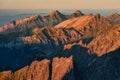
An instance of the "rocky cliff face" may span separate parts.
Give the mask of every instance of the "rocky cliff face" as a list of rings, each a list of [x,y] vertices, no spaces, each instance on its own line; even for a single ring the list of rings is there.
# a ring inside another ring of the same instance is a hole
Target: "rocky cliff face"
[[[52,80],[75,80],[74,71],[73,64],[73,60],[72,56],[68,58],[54,58],[52,62]]]
[[[49,17],[49,21],[60,21],[59,24],[52,27],[33,27],[29,30],[22,26],[24,30],[14,32],[10,29],[9,33],[3,35],[1,31],[0,40],[0,52],[1,50],[0,57],[0,79],[3,80],[57,80],[118,80],[120,79],[119,74],[120,76],[120,64],[119,66],[120,61],[119,57],[120,49],[119,50],[120,44],[120,24],[113,24],[107,19],[99,14],[95,15],[83,15],[80,11],[76,11],[75,13],[70,16],[66,16],[55,10],[46,16]],[[69,20],[62,21],[65,18]],[[17,28],[12,26],[13,30]],[[71,18],[73,19],[68,19],[68,17]]]
[[[31,66],[25,66],[24,68],[17,70],[19,71],[14,72],[10,73],[12,72],[8,72],[8,76],[7,74],[4,79],[2,77],[1,80],[3,79],[4,80],[49,80],[49,76],[50,78],[49,73],[49,67],[50,61],[48,60],[43,60],[41,61],[37,61],[31,62],[33,63],[29,65]],[[6,72],[2,72],[0,76],[2,76],[6,74]]]
[[[53,59],[52,63],[50,63],[50,60],[46,60],[46,59],[39,61],[34,61],[28,66],[23,67],[25,68],[19,69],[20,70],[14,72],[8,71],[1,72],[0,75],[1,76],[0,80],[51,80],[49,79],[54,80],[74,80],[74,76],[73,63],[72,56],[68,58],[59,58],[57,57]],[[51,65],[53,66],[50,66]]]

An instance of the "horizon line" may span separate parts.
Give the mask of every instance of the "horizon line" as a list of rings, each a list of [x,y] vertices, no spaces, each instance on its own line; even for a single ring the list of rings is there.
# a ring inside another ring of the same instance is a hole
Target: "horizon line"
[[[61,8],[56,9],[46,8],[47,9],[41,8],[42,9],[37,8],[33,9],[35,8],[31,9],[33,8],[29,9],[31,8],[24,8],[24,9],[20,8],[18,8],[14,9],[16,8],[11,9],[13,8],[7,9],[8,8],[3,9],[1,8],[0,10],[17,10],[15,9],[22,10],[26,10],[26,9],[33,10],[82,10],[80,9],[85,10],[83,9],[92,10],[109,10],[116,9],[120,9],[120,8],[103,8],[105,9],[99,8],[94,9],[96,8],[77,8],[69,9],[70,8],[66,9],[68,8],[64,9],[59,9]]]

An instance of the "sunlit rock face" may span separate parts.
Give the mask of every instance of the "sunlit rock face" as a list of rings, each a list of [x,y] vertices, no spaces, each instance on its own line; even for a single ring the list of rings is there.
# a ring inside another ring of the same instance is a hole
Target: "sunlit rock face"
[[[37,16],[39,15],[32,16],[15,21],[11,23],[7,24],[0,28],[0,80],[118,80],[120,79],[119,74],[120,76],[120,64],[119,66],[120,61],[119,56],[120,58],[120,24],[117,22],[111,23],[110,19],[111,20],[115,21],[117,17],[111,18],[109,19],[104,17],[99,14],[94,15],[90,14],[88,15],[84,15],[81,11],[77,10],[77,11],[70,15],[65,15],[56,10],[54,10],[46,16]]]
[[[0,79],[3,80],[49,80],[49,76],[50,78],[49,73],[49,67],[50,61],[45,59],[46,60],[38,61],[33,61],[32,64],[31,64],[28,66],[26,66],[23,68],[11,73],[9,72],[10,73],[6,72],[1,72],[0,76],[5,77]]]
[[[61,57],[63,58],[54,58],[52,62],[52,80],[75,80],[74,72],[73,63],[73,57],[71,56],[72,57],[65,58]]]
[[[66,79],[68,80],[72,80],[76,79],[74,77],[73,62],[72,56],[68,58],[57,58],[57,57],[53,59],[52,63],[50,63],[50,60],[45,60],[47,59],[40,61],[33,61],[32,64],[28,65],[30,66],[25,66],[25,67],[14,72],[9,71],[5,71],[0,73],[1,78],[0,79],[3,80],[25,80],[23,79],[28,80],[49,80],[51,78],[53,80],[63,80],[61,79],[66,80]],[[50,66],[51,65],[53,66]],[[51,76],[53,77],[50,77]]]
[[[106,33],[101,34],[98,36],[92,41],[91,42],[88,46],[90,50],[91,51],[93,52],[91,53],[97,53],[97,55],[101,56],[102,55],[112,51],[114,51],[119,48],[120,44],[120,36],[119,38],[120,34],[120,30],[119,32],[120,28],[120,24],[118,25],[116,25],[109,29],[107,30],[109,31],[104,32]]]

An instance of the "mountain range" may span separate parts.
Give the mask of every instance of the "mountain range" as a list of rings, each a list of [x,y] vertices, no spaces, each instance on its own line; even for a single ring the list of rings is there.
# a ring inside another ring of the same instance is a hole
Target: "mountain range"
[[[54,10],[47,15],[45,16],[35,15],[31,16],[11,22],[0,27],[0,80],[118,80],[120,79],[119,75],[120,75],[120,40],[120,15],[117,13],[113,13],[110,15],[106,17],[104,17],[99,14],[94,15],[90,13],[91,14],[84,14],[80,11],[78,10],[74,12],[75,13],[69,15],[65,15],[58,11],[59,10]]]

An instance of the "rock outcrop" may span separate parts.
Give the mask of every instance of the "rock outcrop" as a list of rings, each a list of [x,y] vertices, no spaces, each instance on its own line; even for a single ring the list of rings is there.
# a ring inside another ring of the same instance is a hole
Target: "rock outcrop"
[[[52,63],[50,63],[50,60],[45,59],[41,61],[36,61],[32,62],[29,66],[25,66],[25,67],[14,72],[8,71],[0,72],[0,80],[50,80],[51,77],[51,80],[73,80],[75,79],[74,76],[73,63],[73,59],[71,55],[71,57],[65,58],[59,58],[57,57],[53,59]],[[49,66],[52,65],[51,67]]]
[[[2,71],[4,72],[0,72],[0,80],[10,80],[10,77],[12,72],[10,71]]]
[[[1,76],[6,78],[1,78],[1,80],[49,80],[50,76],[49,75],[49,67],[50,61],[48,60],[43,60],[41,61],[37,61],[31,62],[33,63],[29,66],[25,66],[24,68],[17,70],[19,71],[13,72],[11,73],[7,71],[8,72],[1,72],[0,75]]]
[[[74,72],[73,63],[73,57],[72,56],[68,58],[54,58],[52,64],[52,80],[75,80]]]
[[[118,13],[114,13],[108,16],[107,15],[107,19],[111,22],[109,23],[116,24],[120,24],[120,15]]]

